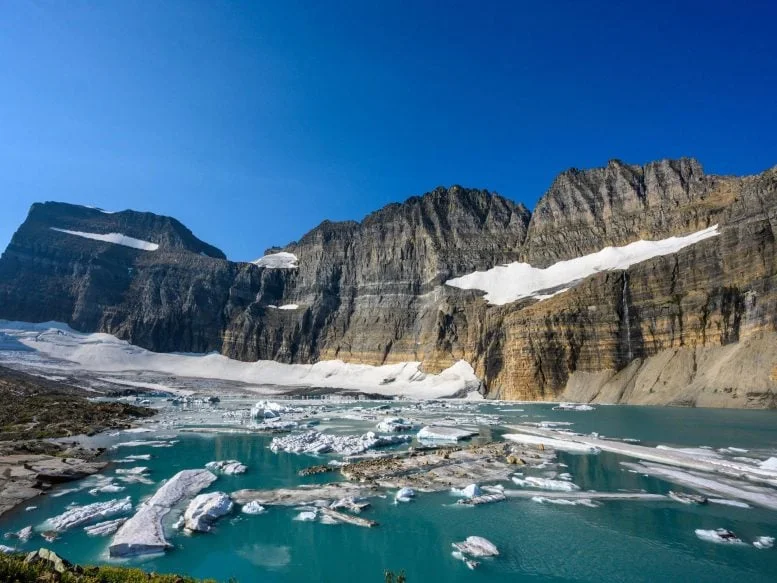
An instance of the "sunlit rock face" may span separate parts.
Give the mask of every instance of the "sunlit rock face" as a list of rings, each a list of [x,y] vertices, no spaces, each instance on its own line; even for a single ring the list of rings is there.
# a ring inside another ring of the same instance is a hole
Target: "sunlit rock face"
[[[296,364],[335,358],[369,364],[421,361],[425,370],[437,373],[462,358],[472,364],[489,396],[513,399],[557,399],[760,407],[771,406],[777,368],[773,338],[776,324],[774,227],[777,222],[777,169],[750,177],[707,176],[696,160],[682,159],[635,166],[615,161],[600,169],[562,172],[539,202],[533,215],[523,206],[486,191],[452,187],[384,207],[359,222],[325,222],[292,244],[267,251],[297,261],[236,263],[196,238],[174,219],[129,211],[114,213],[55,203],[35,205],[0,260],[0,318],[30,321],[60,320],[84,331],[105,331],[155,351],[217,352],[241,360],[272,359]],[[657,241],[699,232],[719,224],[716,235],[675,252],[632,265],[626,270],[603,271],[564,286],[565,291],[491,306],[481,292],[444,285],[448,280],[518,260],[539,268],[643,240]],[[152,250],[99,241],[53,229],[87,233],[116,233],[159,246]]]

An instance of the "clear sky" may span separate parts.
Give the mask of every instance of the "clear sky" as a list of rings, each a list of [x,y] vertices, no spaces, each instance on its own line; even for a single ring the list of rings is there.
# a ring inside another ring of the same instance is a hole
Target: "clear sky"
[[[752,174],[777,164],[777,1],[700,2],[546,1],[305,1],[36,1],[6,0],[0,7],[0,244],[3,249],[33,201],[62,200],[117,210],[131,208],[173,215],[233,259],[251,260],[267,247],[292,241],[324,219],[358,219],[383,205],[443,185],[459,184],[492,190],[532,207],[559,171],[602,165],[613,157],[637,164],[665,157],[696,156],[710,173]]]

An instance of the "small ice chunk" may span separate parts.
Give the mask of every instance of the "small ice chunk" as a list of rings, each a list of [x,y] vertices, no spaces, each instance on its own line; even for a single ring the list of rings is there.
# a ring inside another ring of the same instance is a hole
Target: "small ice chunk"
[[[753,546],[759,549],[768,549],[774,547],[775,538],[768,536],[760,536],[753,542]]]
[[[244,474],[247,470],[247,466],[236,460],[224,460],[222,461],[213,461],[209,462],[204,466],[208,469],[215,472],[216,471],[220,472],[226,475]]]
[[[117,515],[126,513],[132,511],[132,505],[130,496],[125,498],[112,500],[105,502],[98,502],[83,506],[76,506],[59,515],[52,518],[47,521],[47,525],[53,530],[59,532],[89,523],[99,518],[106,518]]]
[[[388,432],[398,432],[411,430],[413,426],[410,422],[400,417],[386,417],[376,425],[377,431]]]
[[[115,533],[118,529],[128,519],[124,518],[101,522],[93,525],[84,527],[86,533],[91,536],[104,536]]]
[[[451,544],[455,549],[463,554],[475,557],[481,557],[498,556],[499,552],[496,546],[488,540],[479,536],[469,536],[465,541]]]
[[[740,545],[745,544],[742,540],[735,536],[732,532],[722,528],[712,530],[696,529],[695,532],[696,536],[701,539],[710,542],[724,544]]]
[[[459,496],[467,498],[471,498],[482,495],[482,491],[478,484],[468,484],[466,487],[460,489],[458,488],[451,488],[451,493],[456,496]]]
[[[265,512],[266,508],[259,503],[260,502],[255,501],[251,501],[241,507],[241,512],[246,514],[253,515],[259,514]]]
[[[402,487],[395,495],[395,500],[398,502],[410,502],[412,498],[416,495],[414,489],[407,487]]]
[[[299,521],[305,521],[307,522],[316,520],[318,514],[317,510],[307,510],[301,512],[293,519]]]
[[[533,476],[529,476],[524,478],[512,477],[512,481],[519,486],[555,491],[575,491],[581,489],[575,484],[565,480],[556,480]]]
[[[777,471],[777,457],[771,457],[766,460],[761,462],[759,465],[760,468],[766,470],[773,470]]]

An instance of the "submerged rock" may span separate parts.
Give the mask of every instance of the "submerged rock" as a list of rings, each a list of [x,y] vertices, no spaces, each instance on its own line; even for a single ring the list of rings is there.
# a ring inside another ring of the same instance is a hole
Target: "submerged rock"
[[[213,492],[215,493],[200,494],[193,499],[188,506],[184,514],[184,528],[189,531],[208,532],[210,531],[214,522],[219,518],[231,512],[233,504],[228,495],[222,492]]]

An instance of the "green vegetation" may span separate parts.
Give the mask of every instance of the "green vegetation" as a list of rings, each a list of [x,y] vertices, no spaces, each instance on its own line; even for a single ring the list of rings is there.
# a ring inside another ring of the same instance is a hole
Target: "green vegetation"
[[[111,566],[85,567],[64,563],[64,568],[60,566],[61,573],[56,568],[53,562],[39,560],[26,563],[24,554],[0,554],[0,581],[7,583],[139,583],[204,583],[204,581],[175,575],[163,575],[145,572],[139,569]]]

